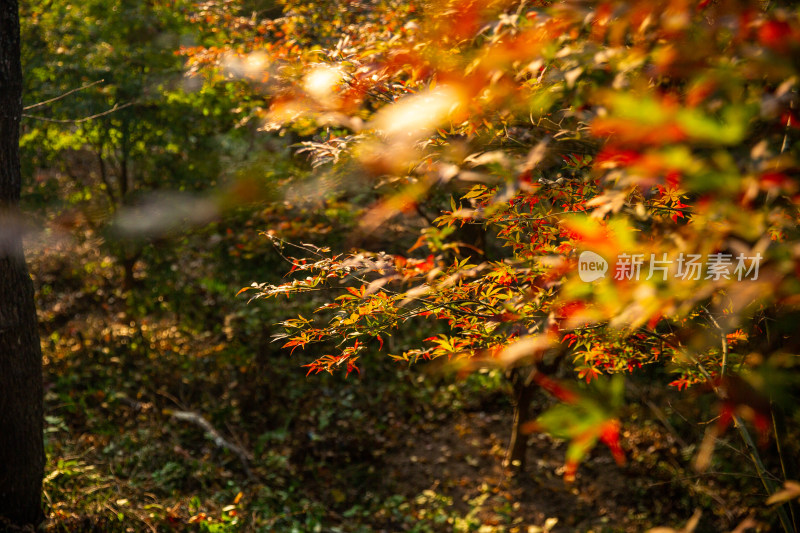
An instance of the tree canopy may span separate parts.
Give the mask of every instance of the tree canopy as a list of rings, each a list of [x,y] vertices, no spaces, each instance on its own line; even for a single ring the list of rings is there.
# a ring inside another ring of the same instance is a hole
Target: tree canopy
[[[401,218],[430,210],[435,217],[406,255],[312,248],[293,253],[295,280],[279,285],[254,283],[256,297],[304,294],[329,286],[342,292],[319,307],[322,319],[300,317],[284,321],[286,347],[301,347],[333,338],[338,348],[306,364],[309,373],[357,370],[360,355],[377,347],[399,324],[416,319],[441,320],[443,333],[421,340],[419,347],[390,356],[406,362],[446,357],[469,369],[483,365],[520,366],[568,346],[576,377],[590,382],[607,374],[625,374],[658,361],[677,373],[669,385],[682,388],[705,383],[721,397],[720,430],[746,412],[761,433],[770,425],[764,407],[780,381],[792,380],[797,288],[797,60],[800,35],[796,13],[776,6],[731,2],[555,3],[477,2],[466,0],[423,5],[374,3],[319,22],[327,4],[287,7],[284,18],[247,29],[277,36],[263,43],[246,32],[231,35],[236,45],[190,52],[194,64],[232,75],[253,65],[253,86],[269,103],[254,112],[265,128],[318,134],[302,144],[323,180],[334,174],[373,185],[381,197],[368,206],[359,229],[370,234]],[[459,241],[459,228],[477,225],[490,236],[490,245]],[[601,277],[585,282],[579,274],[584,256],[605,264]],[[586,433],[571,434],[577,438],[573,461],[586,446]],[[444,191],[452,198],[441,212],[435,198]],[[590,423],[600,437],[606,425]],[[753,386],[740,395],[741,379]],[[270,230],[268,237],[280,243],[280,234]]]

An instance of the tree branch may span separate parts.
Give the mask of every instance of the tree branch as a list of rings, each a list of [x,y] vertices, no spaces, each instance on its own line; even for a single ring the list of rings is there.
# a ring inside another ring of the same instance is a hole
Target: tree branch
[[[180,411],[166,410],[166,413],[179,420],[193,423],[199,426],[207,432],[218,447],[226,448],[237,455],[242,464],[243,468],[248,479],[253,479],[253,474],[249,467],[249,454],[243,449],[227,440],[213,427],[209,421],[197,413],[190,411]]]
[[[22,113],[22,117],[30,119],[53,123],[66,124],[76,124],[85,122],[111,114],[115,112],[131,106],[135,103],[130,102],[119,106],[121,105],[115,104],[112,108],[100,113],[78,119],[57,119],[46,117],[26,114]]]
[[[57,101],[79,91],[86,89],[103,82],[105,80],[101,79],[96,81],[89,83],[77,88],[73,89],[53,98],[40,102],[27,106],[23,107],[23,111],[27,111],[39,107],[44,106]]]

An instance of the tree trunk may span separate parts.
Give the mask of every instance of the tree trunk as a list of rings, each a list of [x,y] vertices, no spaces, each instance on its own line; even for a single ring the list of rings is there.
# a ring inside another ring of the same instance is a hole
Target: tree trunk
[[[122,291],[127,292],[133,290],[135,286],[136,282],[134,273],[135,265],[137,261],[137,257],[133,257],[123,256],[120,260],[123,272],[123,276]]]
[[[9,531],[27,526],[37,527],[44,519],[41,502],[42,483],[45,459],[43,445],[43,406],[41,349],[37,330],[33,287],[23,256],[21,237],[22,224],[16,211],[21,189],[19,153],[19,130],[21,114],[22,75],[21,71],[18,2],[14,0],[0,2],[0,531]]]
[[[511,439],[507,451],[504,465],[514,473],[524,472],[526,465],[526,458],[528,435],[522,431],[522,425],[530,420],[530,408],[536,389],[539,385],[526,378],[527,373],[521,374],[519,370],[513,370],[512,382],[514,395],[514,413]]]

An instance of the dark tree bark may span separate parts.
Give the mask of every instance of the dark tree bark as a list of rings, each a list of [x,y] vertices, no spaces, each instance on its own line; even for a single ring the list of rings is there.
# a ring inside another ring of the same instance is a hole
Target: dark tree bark
[[[135,266],[139,256],[139,254],[132,255],[134,256],[123,255],[120,260],[123,272],[123,277],[122,288],[123,292],[127,292],[133,290],[136,284],[136,280],[134,273]]]
[[[521,369],[517,368],[511,370],[510,375],[506,375],[511,381],[513,392],[514,417],[511,437],[504,464],[511,474],[515,475],[525,471],[528,439],[528,435],[523,429],[523,425],[533,419],[531,411],[532,403],[536,396],[539,386],[536,380],[536,374],[552,375],[556,372],[567,352],[563,345],[548,355],[547,360],[543,357],[534,362],[533,366]]]
[[[530,408],[536,392],[538,385],[530,380],[530,372],[522,373],[518,370],[514,370],[511,379],[513,390],[513,400],[514,412],[511,438],[507,451],[504,466],[510,470],[512,474],[524,472],[526,468],[526,462],[528,435],[522,429],[522,425],[531,420]]]
[[[41,350],[37,329],[33,286],[23,256],[20,219],[16,211],[21,189],[19,150],[19,130],[22,108],[21,100],[22,82],[18,4],[17,0],[3,0],[0,4],[0,532],[39,526],[44,517],[41,502],[42,481],[44,472],[42,365]]]

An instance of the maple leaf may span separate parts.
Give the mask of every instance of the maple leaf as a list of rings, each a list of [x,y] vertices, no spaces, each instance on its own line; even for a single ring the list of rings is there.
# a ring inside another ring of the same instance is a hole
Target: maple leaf
[[[523,430],[527,432],[536,431],[543,431],[555,437],[565,439],[569,441],[566,457],[564,479],[568,482],[574,481],[578,465],[599,440],[609,447],[616,461],[621,465],[625,460],[619,440],[620,423],[615,414],[616,410],[621,406],[624,392],[624,383],[619,375],[610,380],[597,381],[594,392],[564,394],[562,390],[557,390],[559,396],[569,402],[556,405],[541,415],[534,421],[523,424]],[[552,380],[540,380],[549,391],[553,391]]]

